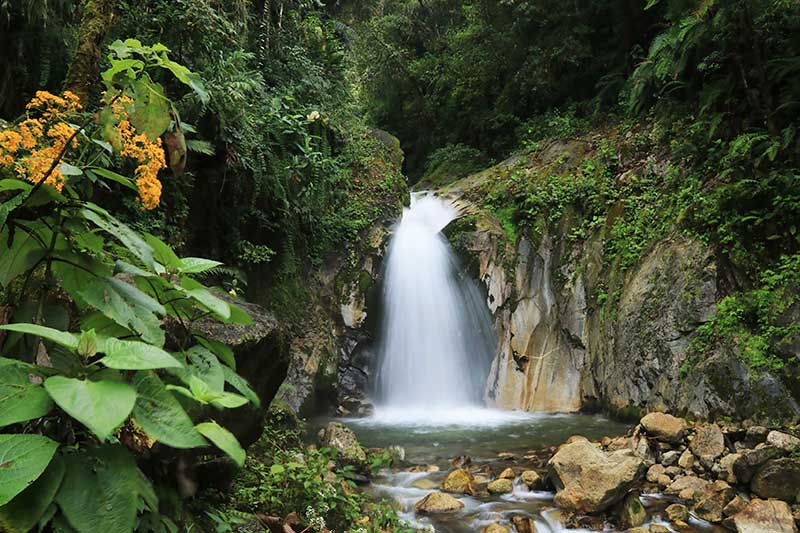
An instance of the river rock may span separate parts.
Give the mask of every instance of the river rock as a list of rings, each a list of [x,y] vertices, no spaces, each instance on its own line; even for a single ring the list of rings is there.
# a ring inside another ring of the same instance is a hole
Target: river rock
[[[665,491],[666,494],[673,495],[678,495],[680,498],[689,500],[693,499],[695,493],[702,493],[708,484],[708,481],[702,479],[695,476],[682,476],[675,479]]]
[[[494,480],[487,485],[487,489],[489,493],[496,494],[500,494],[509,493],[513,491],[513,484],[512,480],[504,478]]]
[[[748,483],[761,466],[769,460],[781,455],[780,449],[770,446],[766,446],[761,448],[749,450],[744,450],[740,452],[739,456],[733,463],[732,471],[739,483]]]
[[[469,472],[463,469],[456,469],[447,474],[442,483],[442,488],[445,492],[475,495],[474,477]]]
[[[670,522],[674,522],[683,521],[687,520],[688,516],[688,510],[686,506],[682,504],[676,503],[668,506],[665,510],[665,512]]]
[[[537,529],[534,521],[530,517],[522,515],[512,515],[511,520],[512,523],[516,532],[517,533],[536,533]]]
[[[798,531],[789,506],[786,502],[778,500],[767,500],[753,499],[743,510],[725,521],[730,528],[739,533],[794,533]]]
[[[532,470],[523,471],[520,477],[521,481],[531,490],[537,490],[542,488],[544,479],[543,481],[542,477],[538,473]]]
[[[502,471],[500,475],[498,477],[501,479],[511,479],[511,480],[515,479],[516,475],[514,471],[514,470],[509,467]]]
[[[653,464],[648,470],[646,476],[647,480],[652,483],[657,483],[660,476],[665,475],[665,467],[660,464]]]
[[[422,499],[415,504],[415,509],[418,513],[427,514],[433,514],[457,511],[463,508],[464,504],[460,501],[446,493],[438,492],[433,492]]]
[[[692,451],[705,465],[709,465],[725,452],[725,445],[724,436],[718,425],[714,424],[708,424],[698,428],[694,438],[691,442],[690,447]]]
[[[677,442],[681,440],[686,429],[686,424],[684,420],[665,413],[653,412],[643,417],[640,422],[648,434],[653,436],[658,439],[670,442]]]
[[[737,460],[741,457],[741,453],[734,453],[723,456],[719,463],[719,469],[717,473],[718,477],[730,483],[736,484],[738,481],[733,469],[733,466]]]
[[[412,487],[424,490],[431,490],[439,487],[438,483],[430,478],[426,477],[415,480],[411,485]]]
[[[695,463],[695,458],[691,451],[687,448],[681,455],[678,460],[678,466],[684,469],[692,469]]]
[[[765,442],[766,439],[770,431],[768,428],[761,426],[752,426],[747,429],[745,439],[745,444],[750,447],[754,447],[758,444]]]
[[[746,500],[739,495],[736,495],[723,509],[723,515],[726,517],[732,516],[740,512],[745,509],[748,503]]]
[[[362,468],[366,463],[366,454],[357,439],[353,431],[345,425],[338,422],[330,422],[326,428],[320,431],[319,438],[321,447],[331,448],[336,450],[339,458],[346,462]]]
[[[494,523],[496,524],[491,524],[483,529],[481,533],[509,533],[509,529],[502,525]]]
[[[558,451],[548,462],[549,476],[556,488],[555,502],[557,506],[578,512],[589,513],[602,511],[621,500],[625,494],[644,474],[644,462],[627,450],[608,453],[585,441],[578,441],[565,446]]]
[[[800,459],[794,458],[782,458],[768,461],[752,478],[750,486],[752,492],[763,498],[775,498],[794,503],[800,491]]]
[[[712,522],[720,522],[723,517],[723,509],[734,496],[733,489],[725,481],[719,480],[706,486],[694,507],[694,512],[700,518]]]
[[[777,431],[771,431],[767,436],[766,443],[787,453],[791,453],[800,448],[800,439],[789,434]]]
[[[650,526],[649,533],[672,533],[672,530],[671,530],[666,526],[658,524],[651,524]]]
[[[619,510],[619,516],[620,526],[627,529],[634,528],[641,526],[645,523],[647,516],[646,511],[639,498],[635,493],[630,493],[623,501]]]
[[[677,465],[681,453],[675,450],[665,452],[661,455],[660,462],[663,466],[668,467]]]

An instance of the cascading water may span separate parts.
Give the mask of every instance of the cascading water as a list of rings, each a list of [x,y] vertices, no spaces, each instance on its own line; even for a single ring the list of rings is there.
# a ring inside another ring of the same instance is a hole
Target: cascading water
[[[449,202],[427,193],[413,193],[409,209],[405,209],[389,246],[384,279],[383,318],[380,333],[377,397],[379,408],[408,412],[423,407],[427,410],[440,411],[480,405],[489,364],[495,347],[495,340],[487,309],[476,286],[460,270],[448,242],[441,233],[447,224],[458,216],[456,208]]]

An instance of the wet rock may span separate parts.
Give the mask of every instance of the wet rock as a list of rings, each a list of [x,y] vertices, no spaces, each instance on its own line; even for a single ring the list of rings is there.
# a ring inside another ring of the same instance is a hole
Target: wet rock
[[[667,527],[662,525],[656,524],[651,524],[650,527],[649,532],[652,533],[671,533],[671,530]]]
[[[436,465],[426,464],[424,465],[415,465],[407,469],[408,472],[419,473],[425,472],[430,473],[434,473],[440,471],[440,467]]]
[[[665,474],[658,476],[657,482],[658,484],[662,489],[668,487],[672,482],[672,478]]]
[[[501,479],[508,479],[512,480],[515,479],[516,475],[513,469],[509,468],[504,469],[498,477]]]
[[[466,494],[475,495],[474,477],[470,473],[463,469],[456,469],[447,474],[442,483],[442,488],[445,492]]]
[[[640,420],[640,423],[648,434],[653,436],[658,439],[670,442],[678,442],[683,438],[686,428],[686,424],[684,420],[665,413],[655,412],[647,415]]]
[[[429,478],[425,477],[420,479],[415,480],[411,485],[412,487],[424,490],[430,490],[438,488],[439,484],[435,481]]]
[[[767,435],[766,442],[767,444],[775,447],[786,453],[791,453],[800,448],[800,439],[789,434],[777,431],[772,431]]]
[[[689,513],[688,509],[685,505],[676,503],[668,506],[665,510],[667,516],[669,521],[672,522],[684,521],[688,519]]]
[[[724,436],[718,425],[714,424],[708,424],[698,428],[694,438],[691,442],[690,447],[693,453],[705,464],[710,464],[725,452],[725,445]]]
[[[739,533],[794,533],[798,531],[788,504],[779,500],[767,500],[753,499],[743,510],[725,521],[727,526]]]
[[[646,478],[649,482],[653,483],[657,483],[660,476],[665,475],[665,467],[660,464],[654,464],[647,470]]]
[[[648,529],[644,527],[635,527],[626,530],[625,529],[626,533],[649,533]]]
[[[519,533],[536,533],[537,529],[534,521],[529,517],[521,515],[514,515],[510,518],[516,532]]]
[[[620,501],[628,491],[644,474],[644,462],[629,451],[621,451],[608,453],[585,441],[578,441],[565,446],[558,451],[548,462],[549,476],[556,488],[555,502],[557,506],[574,511],[588,513],[601,511]]]
[[[513,491],[513,482],[509,479],[500,478],[502,479],[497,479],[491,482],[487,485],[487,490],[492,494],[500,494],[509,493]]]
[[[677,465],[681,453],[675,450],[674,450],[663,453],[660,459],[660,463],[666,467],[673,466]]]
[[[743,450],[738,458],[733,462],[732,470],[736,478],[739,483],[748,483],[761,466],[769,460],[780,456],[781,452],[776,448],[770,446],[766,446],[761,448],[749,450]]]
[[[794,503],[800,491],[800,459],[794,458],[782,458],[768,461],[752,478],[750,486],[752,492],[763,498],[775,498]]]
[[[483,533],[509,533],[509,529],[503,525],[497,524],[491,524],[482,530]]]
[[[455,468],[461,468],[472,463],[471,457],[464,455],[455,458],[451,460],[451,465]]]
[[[336,422],[330,422],[326,428],[320,431],[319,438],[321,447],[335,449],[338,453],[338,457],[345,462],[352,464],[358,467],[363,467],[366,463],[366,454],[361,446],[352,430],[343,424]]]
[[[738,453],[736,453],[726,455],[720,460],[717,474],[719,478],[723,479],[729,483],[736,484],[738,481],[733,469],[733,466],[737,460],[742,456]]]
[[[514,460],[518,457],[516,455],[510,452],[502,452],[498,453],[498,458],[505,460]]]
[[[538,490],[543,488],[544,481],[540,475],[536,472],[532,470],[527,470],[521,473],[520,480],[531,490]]]
[[[647,513],[637,494],[631,493],[623,501],[619,510],[619,516],[620,526],[628,529],[642,526],[645,522],[647,517]]]
[[[675,479],[665,491],[666,494],[673,495],[678,495],[680,498],[689,500],[693,499],[695,493],[702,493],[709,483],[703,479],[693,476],[682,476]]]
[[[448,494],[440,492],[435,492],[426,496],[415,504],[415,508],[416,512],[424,514],[433,514],[451,512],[459,510],[465,507],[463,503]]]
[[[736,495],[723,509],[723,516],[728,517],[737,514],[743,510],[744,510],[748,503],[748,502],[738,495]]]

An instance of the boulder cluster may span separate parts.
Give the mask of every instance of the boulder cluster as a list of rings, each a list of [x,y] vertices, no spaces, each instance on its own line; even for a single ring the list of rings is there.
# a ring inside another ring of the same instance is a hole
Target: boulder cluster
[[[797,532],[796,520],[800,522],[800,439],[784,431],[758,426],[704,424],[690,425],[683,419],[662,413],[649,413],[628,435],[592,443],[585,439],[573,437],[568,444],[562,445],[549,461],[547,477],[556,490],[555,505],[578,514],[611,512],[620,526],[635,530],[644,523],[646,516],[638,496],[642,493],[661,493],[675,501],[664,510],[674,530],[689,529],[687,521],[690,515],[741,532]]]

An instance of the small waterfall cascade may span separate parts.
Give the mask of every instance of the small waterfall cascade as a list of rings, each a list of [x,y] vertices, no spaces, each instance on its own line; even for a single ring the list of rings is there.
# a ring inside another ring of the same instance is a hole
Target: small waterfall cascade
[[[414,193],[409,207],[405,209],[390,242],[385,265],[383,292],[383,318],[379,335],[379,352],[376,391],[378,408],[399,409],[407,413],[415,408],[438,411],[481,405],[487,373],[496,343],[487,308],[477,287],[461,270],[448,242],[441,232],[459,214],[452,203],[428,193]]]

